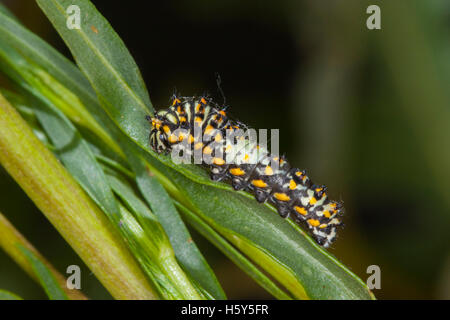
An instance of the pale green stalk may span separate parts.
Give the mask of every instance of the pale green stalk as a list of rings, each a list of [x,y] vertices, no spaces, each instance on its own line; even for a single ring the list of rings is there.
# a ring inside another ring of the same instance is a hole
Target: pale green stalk
[[[0,94],[0,163],[9,173],[88,266],[113,297],[117,299],[153,299],[157,297],[138,265],[104,215],[55,157],[35,136],[26,123],[9,103]]]

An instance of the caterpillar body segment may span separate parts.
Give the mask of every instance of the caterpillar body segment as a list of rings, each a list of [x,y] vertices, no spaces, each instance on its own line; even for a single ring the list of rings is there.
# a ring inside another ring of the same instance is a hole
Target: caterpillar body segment
[[[178,97],[174,96],[170,108],[158,111],[153,118],[147,118],[151,122],[150,145],[158,153],[180,150],[188,157],[200,155],[200,159],[197,163],[207,166],[210,170],[211,179],[215,181],[227,180],[231,182],[232,187],[236,190],[244,190],[252,193],[257,201],[261,203],[268,201],[276,207],[280,216],[284,218],[290,218],[300,225],[306,226],[317,243],[327,248],[336,239],[337,229],[341,224],[339,217],[343,212],[342,204],[329,199],[324,186],[315,185],[307,175],[305,171],[291,166],[285,158],[272,155],[263,147],[259,145],[246,132],[250,129],[246,125],[228,118],[225,108],[215,103],[209,98],[203,96],[199,97]]]

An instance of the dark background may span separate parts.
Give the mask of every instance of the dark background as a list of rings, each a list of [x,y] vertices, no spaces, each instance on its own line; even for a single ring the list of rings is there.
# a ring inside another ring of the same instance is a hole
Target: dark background
[[[213,73],[219,72],[232,116],[256,128],[280,128],[280,149],[297,167],[306,168],[314,182],[326,184],[332,197],[346,203],[345,226],[331,252],[365,281],[367,266],[375,264],[381,267],[381,290],[373,290],[378,299],[450,298],[450,152],[449,148],[450,134],[450,4],[447,0],[343,1],[175,1],[92,1],[124,41],[141,70],[156,109],[165,108],[175,87],[183,96],[208,92],[221,101]],[[69,264],[83,265],[82,289],[92,298],[105,298],[109,296],[79,259],[8,175],[0,168],[0,210],[62,273]],[[199,243],[230,298],[271,298],[267,294],[207,242],[199,239]],[[32,30],[70,57],[70,53],[34,2],[27,0],[1,0]],[[44,298],[44,294],[4,253],[0,251],[0,287],[17,293],[25,298]],[[366,8],[373,3],[381,7],[381,30],[368,30]]]

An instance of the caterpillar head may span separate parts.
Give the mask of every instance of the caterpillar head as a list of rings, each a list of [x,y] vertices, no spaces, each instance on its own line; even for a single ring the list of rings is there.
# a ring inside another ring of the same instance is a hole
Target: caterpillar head
[[[156,113],[154,117],[147,116],[146,119],[151,123],[152,129],[150,135],[150,144],[154,151],[160,153],[166,150],[174,141],[172,141],[174,138],[173,132],[179,127],[179,120],[177,115],[169,110],[161,110]]]

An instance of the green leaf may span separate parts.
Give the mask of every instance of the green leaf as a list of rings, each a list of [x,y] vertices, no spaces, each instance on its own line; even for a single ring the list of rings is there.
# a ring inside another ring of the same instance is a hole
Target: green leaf
[[[5,290],[0,289],[0,300],[23,300],[22,298],[15,294]]]
[[[0,4],[0,13],[1,13],[8,17],[17,21],[18,21],[17,17],[6,7],[1,3]]]
[[[120,228],[123,222],[122,211],[118,205],[108,182],[100,166],[86,143],[72,124],[60,111],[53,107],[50,102],[44,104],[36,98],[33,102],[34,109],[37,116],[55,148],[55,152],[61,159],[68,170],[105,213],[117,229],[124,232],[124,236],[128,238],[128,243],[137,243],[130,248],[137,249],[145,239],[140,235],[133,234],[133,229]],[[140,263],[155,264],[154,267],[147,268],[143,265],[143,269],[153,271],[148,275],[155,283],[160,276],[159,274],[166,274],[169,278],[178,280],[185,278],[184,274],[175,268],[170,269],[165,267],[166,263],[176,264],[170,260],[173,253],[170,243],[166,236],[164,231],[156,219],[152,219],[152,225],[146,218],[146,225],[147,237],[152,240],[146,241],[145,251],[137,250],[133,251]],[[165,287],[155,286],[173,292],[180,290],[183,294],[177,298],[198,298],[197,293],[190,285],[190,281],[182,282],[174,283],[166,282]],[[139,258],[143,253],[152,259]],[[168,298],[164,291],[158,293]],[[131,216],[127,221],[133,224]],[[179,273],[172,276],[171,271]],[[46,98],[40,97],[44,102]],[[174,285],[176,289],[169,288]]]
[[[151,175],[146,163],[145,159],[138,155],[136,148],[130,147],[125,149],[131,166],[136,175],[136,181],[139,188],[144,197],[151,207],[154,213],[158,218],[168,235],[175,252],[177,259],[183,268],[189,275],[193,279],[216,299],[226,299],[225,294],[216,277],[210,267],[194,242],[165,189],[161,185],[159,181]]]
[[[97,161],[103,165],[108,167],[118,172],[126,177],[134,180],[135,178],[135,174],[127,168],[125,167],[120,163],[100,154],[99,153],[96,157]]]
[[[120,129],[150,155],[146,160],[159,172],[158,177],[164,176],[166,180],[159,179],[166,188],[172,188],[175,183],[177,200],[197,214],[211,226],[278,280],[295,296],[299,298],[328,299],[339,298],[367,299],[372,297],[365,284],[327,252],[313,243],[310,237],[284,220],[280,219],[273,209],[257,203],[250,194],[234,192],[227,184],[212,182],[204,170],[195,165],[175,165],[168,156],[158,156],[149,149],[148,136],[150,129],[144,118],[147,112],[146,106],[150,108],[141,78],[128,52],[122,42],[105,20],[87,0],[79,1],[81,11],[87,13],[88,17],[82,21],[82,30],[70,30],[66,28],[66,14],[64,9],[71,3],[67,0],[37,0],[40,6],[65,41],[80,67],[87,77],[96,92],[103,107]],[[132,67],[123,69],[122,61],[127,65]]]
[[[0,94],[0,163],[16,181],[30,198],[95,274],[112,296],[118,299],[150,299],[155,298],[155,293],[150,288],[144,275],[121,240],[111,227],[104,214],[93,202],[56,158],[35,136],[30,128],[11,105]]]
[[[41,86],[37,86],[32,77],[28,77],[29,71],[37,67],[26,61],[12,48],[5,47],[3,43],[0,43],[0,55],[2,51],[4,60],[9,62],[9,67],[13,68],[15,73],[13,79],[29,92],[28,96],[32,100],[33,111],[44,129],[52,141],[53,145],[53,151],[57,154],[71,174],[75,177],[82,187],[104,212],[113,223],[116,229],[121,221],[121,212],[117,204],[114,196],[107,182],[102,170],[92,154],[90,149],[71,122],[67,119],[63,113],[54,106],[53,102],[47,99],[48,91]],[[124,235],[126,236],[133,237],[132,232]],[[147,251],[146,254],[157,259],[154,255],[149,255]],[[135,251],[134,254],[141,254],[141,252]],[[145,260],[145,264],[153,262]],[[149,274],[150,279],[155,274]],[[63,108],[63,111],[68,112],[70,111]],[[168,240],[166,244],[170,246]]]
[[[166,165],[181,172],[195,181],[207,184],[214,185],[204,171],[193,165],[183,166],[175,165],[168,156],[157,156],[149,147],[148,138],[151,129],[144,117],[154,110],[146,92],[145,85],[134,61],[122,41],[104,18],[88,0],[80,0],[76,3],[84,14],[81,20],[81,29],[68,29],[66,23],[68,16],[65,10],[73,2],[69,0],[58,1],[54,0],[36,1],[70,49],[76,61],[96,92],[100,102],[105,111],[124,133],[144,149]]]
[[[48,297],[52,300],[69,300],[66,294],[64,291],[59,285],[56,279],[49,269],[29,250],[20,244],[16,244],[29,261],[33,269],[46,293]]]
[[[33,269],[32,265],[19,247],[18,244],[30,250],[49,270],[54,276],[67,295],[72,300],[85,300],[87,299],[80,291],[66,288],[66,278],[56,270],[32,245],[8,220],[0,211],[0,248],[4,250],[32,279],[40,283],[40,281]]]
[[[157,218],[141,200],[137,196],[129,184],[124,180],[115,174],[108,174],[108,179],[110,184],[114,191],[134,214],[134,215],[145,233],[150,235],[151,241],[146,241],[147,245],[152,245],[152,243],[169,243],[169,242],[163,229]],[[160,261],[168,261],[168,259],[175,261],[174,253],[170,245],[165,248],[162,245],[152,250],[158,250],[162,251],[158,255]],[[192,290],[188,284],[182,282],[180,278],[174,278],[167,272],[167,276],[179,284],[176,286],[179,288],[185,287],[187,291]],[[161,265],[161,270],[167,270],[169,269],[166,265]],[[158,241],[157,236],[161,236],[164,238],[159,240]],[[155,232],[156,227],[160,229],[160,232]]]
[[[161,253],[155,263],[149,260],[153,260],[151,255],[145,254],[154,250],[155,242],[153,238],[148,236],[145,231],[129,211],[122,205],[120,206],[122,217],[121,227],[134,237],[126,237],[126,240],[130,242],[136,252],[142,252],[143,254],[137,256],[143,267],[146,272],[153,275],[154,285],[163,293],[162,297],[166,299],[174,299],[178,300],[183,299],[197,300],[206,298],[199,292],[196,289],[191,283],[182,270],[176,260],[172,250],[168,245],[165,250],[160,250]],[[141,212],[134,213],[142,216]]]
[[[180,264],[190,277],[193,280],[199,285],[201,290],[215,299],[227,299],[213,272],[188,234],[183,234],[184,230],[188,232],[179,216],[177,217],[182,224],[182,228],[179,226],[177,221],[172,218],[167,216],[174,213],[161,210],[159,220],[163,219],[166,223],[165,230],[169,230],[169,235],[176,236],[175,240],[171,239],[171,243],[174,248],[175,253]],[[131,187],[124,187],[124,177],[135,180],[135,175],[109,159],[104,159],[105,164],[111,169],[106,171],[114,172],[114,180],[108,172],[108,177],[110,184],[114,190],[138,217],[141,224],[145,229],[147,223],[147,219],[152,222],[154,216],[134,193]],[[147,175],[151,179],[155,179],[149,175],[149,171],[145,170],[145,164],[139,164],[145,171],[142,178],[144,181],[141,190],[148,191],[148,194],[152,194],[151,198],[156,195],[152,189],[152,185],[148,185]],[[173,201],[168,196],[164,189],[162,189],[164,193],[162,196],[165,203]],[[162,188],[157,180],[152,180],[160,186],[156,188]],[[160,197],[155,197],[156,201],[161,201]],[[127,150],[128,156],[132,151]],[[135,156],[135,162],[139,158]],[[177,234],[178,230],[182,234]],[[181,251],[181,255],[176,254]],[[174,212],[178,215],[178,211]]]
[[[117,128],[102,109],[98,105],[96,95],[86,78],[70,61],[41,39],[25,28],[22,24],[0,10],[0,44],[3,49],[16,50],[21,58],[26,56],[26,60],[22,58],[19,62],[28,67],[21,72],[24,77],[46,91],[47,97],[62,110],[73,120],[78,120],[92,130],[112,149],[120,153],[120,149],[107,134],[117,132]],[[90,116],[94,117],[98,124]]]
[[[66,9],[74,2],[70,0],[57,1],[53,0],[38,1],[38,4],[53,24],[71,50],[77,63],[90,81],[101,103],[109,107],[104,109],[114,119],[120,123],[121,128],[133,123],[133,127],[127,127],[126,131],[136,140],[142,141],[148,139],[142,135],[142,131],[132,129],[136,125],[145,123],[145,115],[152,110],[152,106],[146,88],[139,71],[134,61],[122,41],[113,30],[107,21],[103,18],[89,1],[79,0],[77,4],[82,12],[81,29],[68,29],[66,23],[68,16]],[[129,112],[121,112],[126,110]]]
[[[246,273],[271,294],[278,299],[289,300],[287,299],[293,299],[281,289],[270,279],[263,273],[248,259],[237,250],[225,239],[195,214],[179,202],[175,201],[176,205],[187,221],[202,235],[212,243]]]
[[[69,3],[46,2],[39,4],[60,22],[64,21],[64,27],[62,32],[66,32],[68,45],[76,48],[80,56],[75,58],[91,81],[98,94],[101,101],[106,104],[113,104],[118,107],[125,106],[124,113],[120,110],[113,114],[113,118],[124,123],[137,122],[145,123],[145,115],[149,113],[143,106],[151,106],[145,87],[135,64],[122,42],[112,30],[108,23],[98,14],[93,6],[87,1],[79,3],[81,12],[88,12],[89,19],[82,26],[81,30],[68,30],[65,25],[66,18],[63,13],[62,9],[67,7]],[[194,279],[215,297],[221,299],[226,298],[215,276],[196,246],[190,239],[190,236],[184,224],[164,191],[157,181],[145,178],[145,172],[140,172],[137,177],[138,184],[145,189],[143,193],[164,226],[176,253],[178,259],[184,268],[190,275]],[[134,163],[138,166],[140,160],[135,158]],[[143,140],[147,140],[147,132]],[[129,113],[130,108],[135,111]],[[135,130],[131,126],[129,130]],[[129,158],[133,156],[128,154]],[[160,198],[161,194],[164,198]]]
[[[93,185],[90,182],[97,180],[98,177],[96,175],[88,176],[88,178],[92,177],[91,181],[84,181],[85,179],[81,179],[82,181],[80,183],[86,188],[93,199],[96,200],[99,205],[105,209],[104,201],[99,201],[99,199],[95,197],[96,191],[88,187]],[[35,88],[36,86],[31,87],[27,84],[23,85],[23,80],[18,76],[14,79],[20,83],[26,89],[33,92],[41,98],[39,99],[43,99],[42,95],[49,96],[48,90],[41,90],[44,89],[42,86]],[[14,62],[18,61],[23,62],[24,60],[14,52],[15,59],[11,59],[12,54],[11,53],[12,49],[8,47],[8,53],[10,54],[5,54],[9,61],[13,61],[9,64],[14,66]],[[97,157],[100,158],[104,161],[109,161],[109,164],[119,165],[122,169],[123,168],[120,164],[100,155]],[[47,81],[48,83],[61,89],[61,86],[53,78],[51,81]],[[73,139],[75,144],[78,144],[79,136],[78,134],[74,134]],[[52,98],[52,102],[56,104],[56,106],[61,107],[61,102]],[[66,133],[65,137],[68,138],[67,134],[73,130],[73,125],[72,129],[62,130],[63,133]],[[61,140],[64,140],[64,136],[65,135],[61,136],[57,133],[54,138]],[[64,113],[70,115],[70,110],[66,108],[61,108]],[[67,121],[61,125],[66,127],[70,127],[70,123]],[[28,67],[28,69],[40,69],[33,65]],[[72,96],[70,92],[66,92],[65,96]],[[15,66],[19,73],[20,74],[22,70]],[[45,92],[36,93],[37,89]],[[41,121],[43,116],[44,118],[46,114],[41,114]],[[34,74],[39,73],[41,75],[42,71],[38,72],[33,72]],[[50,125],[47,129],[51,130],[52,126]],[[83,162],[82,158],[79,158],[79,162]],[[195,257],[194,255],[191,258],[191,262]],[[102,189],[103,188],[98,188],[97,191]],[[19,66],[23,66],[22,62]],[[47,104],[51,103],[47,100]],[[203,276],[204,278],[208,278],[208,274],[207,277]],[[74,100],[73,96],[71,100]],[[71,104],[75,106],[77,104]],[[75,119],[72,116],[71,119]],[[64,146],[64,141],[62,143]],[[83,170],[80,171],[83,172]]]
[[[26,105],[24,99],[16,93],[10,91],[0,87],[0,93],[18,110],[21,115],[27,122],[32,129],[34,133],[42,143],[50,149],[54,148],[53,147],[48,140],[47,135],[43,131],[42,127],[38,121],[34,112],[31,108]]]
[[[86,143],[82,139],[78,132],[71,122],[62,114],[57,110],[50,107],[50,103],[45,104],[35,98],[33,104],[36,115],[45,131],[50,138],[54,147],[54,151],[61,159],[67,169],[71,173],[90,196],[106,214],[113,218],[113,222],[119,222],[114,218],[119,211],[118,207],[100,166],[95,159]]]
[[[196,183],[182,175],[172,170],[166,172],[170,174],[171,180],[183,195],[179,200],[189,202],[183,203],[199,215],[205,221],[286,287],[296,298],[325,299],[371,299],[372,295],[364,283],[327,252],[290,225],[287,220],[282,219],[270,209],[258,203],[252,198],[237,192],[220,190]]]

